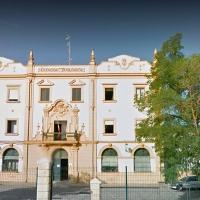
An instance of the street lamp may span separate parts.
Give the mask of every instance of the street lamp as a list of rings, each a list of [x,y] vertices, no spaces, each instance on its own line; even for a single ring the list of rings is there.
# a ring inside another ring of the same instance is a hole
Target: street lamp
[[[125,152],[131,153],[132,151],[132,149],[130,148],[128,148],[128,144],[126,142],[125,147]]]

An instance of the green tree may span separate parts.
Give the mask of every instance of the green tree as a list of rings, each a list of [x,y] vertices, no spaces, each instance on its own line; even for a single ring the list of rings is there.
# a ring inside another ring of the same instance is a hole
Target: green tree
[[[139,100],[135,95],[135,105],[139,110],[147,115],[147,118],[141,122],[136,130],[136,137],[139,142],[143,137],[147,141],[154,142],[156,151],[165,167],[163,167],[162,171],[165,175],[166,181],[174,180],[183,172],[193,171],[194,173],[199,174],[200,160],[200,55],[196,54],[187,57],[186,58],[182,52],[183,46],[181,45],[182,35],[183,34],[177,33],[164,42],[160,51],[155,56],[155,62],[152,63],[151,74],[147,76],[149,85],[149,89]]]

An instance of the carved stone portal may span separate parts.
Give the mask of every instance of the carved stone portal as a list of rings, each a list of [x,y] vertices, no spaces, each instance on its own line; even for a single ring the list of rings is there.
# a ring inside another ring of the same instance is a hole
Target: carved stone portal
[[[58,113],[59,115],[63,115],[69,112],[68,108],[69,106],[68,105],[66,106],[63,102],[59,102],[56,106],[57,107],[54,107],[53,111]]]

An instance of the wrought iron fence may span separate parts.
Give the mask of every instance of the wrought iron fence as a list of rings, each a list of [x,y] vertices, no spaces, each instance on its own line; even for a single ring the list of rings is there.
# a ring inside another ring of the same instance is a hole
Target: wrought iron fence
[[[200,190],[197,188],[189,188],[182,190],[171,189],[168,184],[164,182],[164,178],[160,173],[158,168],[155,172],[133,172],[128,168],[122,172],[99,172],[95,169],[89,168],[68,168],[68,173],[67,180],[61,181],[52,181],[52,192],[51,199],[66,199],[70,200],[81,199],[79,200],[85,199],[86,200],[91,198],[91,193],[90,182],[93,178],[97,178],[101,182],[100,187],[100,199],[103,200],[115,199],[116,200],[120,199],[129,200],[135,199],[136,200],[200,200]],[[22,172],[0,172],[0,200],[4,200],[27,199],[31,200],[36,199],[37,189],[37,172],[36,167],[32,169],[28,169],[27,174],[25,169],[22,170]],[[52,171],[52,178],[53,176],[53,169]]]
[[[0,172],[0,200],[13,200],[22,199],[20,200],[27,199],[36,199],[37,172],[37,168],[29,168],[27,171],[25,168],[17,171],[9,171],[3,170],[5,171]]]

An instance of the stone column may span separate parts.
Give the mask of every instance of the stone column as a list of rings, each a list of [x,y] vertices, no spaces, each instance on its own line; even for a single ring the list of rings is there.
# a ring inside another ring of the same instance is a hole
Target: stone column
[[[74,180],[71,181],[75,182],[79,182],[78,166],[78,152],[79,148],[75,146],[77,145],[75,144],[73,144],[72,151],[72,160],[73,158],[72,166],[72,175],[74,176]]]
[[[37,186],[37,200],[50,200],[51,186],[51,163],[49,161],[45,160],[42,160],[37,163],[38,165],[38,169]]]
[[[95,178],[91,180],[90,183],[91,196],[91,200],[100,200],[100,188],[101,182],[96,178]]]

